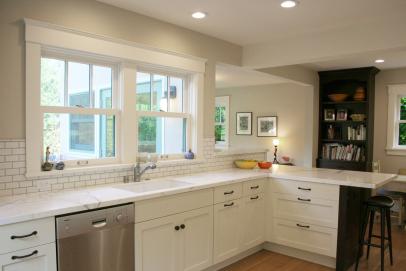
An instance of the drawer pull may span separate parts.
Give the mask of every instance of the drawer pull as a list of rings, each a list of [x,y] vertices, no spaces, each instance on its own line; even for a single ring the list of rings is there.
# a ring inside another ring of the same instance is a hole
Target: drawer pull
[[[180,227],[178,225],[173,228],[177,231],[181,230],[180,229]]]
[[[230,195],[234,193],[234,190],[229,191],[225,192],[224,191],[224,195]]]
[[[299,197],[297,199],[300,201],[311,202],[311,199],[303,199]]]
[[[260,188],[259,187],[259,185],[255,185],[257,186],[251,186],[250,189],[252,190]]]
[[[36,250],[31,253],[26,255],[20,256],[12,256],[11,259],[14,260],[22,259],[30,257],[35,255],[38,254],[38,251]]]
[[[298,187],[299,190],[307,191],[311,191],[313,189],[309,188],[306,188]]]
[[[254,200],[255,200],[259,198],[259,196],[254,196],[256,197],[252,197],[249,199]]]
[[[230,207],[234,205],[234,202],[232,202],[228,204],[224,204],[224,207]]]
[[[18,239],[22,239],[37,235],[38,233],[37,231],[33,231],[32,233],[25,235],[19,235],[21,236],[16,235],[12,235],[10,238],[11,240]]]
[[[307,228],[307,229],[311,227],[308,225],[295,224],[297,225],[297,227],[303,228]]]

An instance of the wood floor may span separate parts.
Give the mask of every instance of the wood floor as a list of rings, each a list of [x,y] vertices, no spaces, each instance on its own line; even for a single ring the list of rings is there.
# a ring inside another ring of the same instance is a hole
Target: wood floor
[[[283,255],[263,250],[221,270],[224,271],[330,271],[335,269],[329,268],[301,260]],[[392,230],[393,238],[394,265],[390,267],[388,250],[386,251],[385,264],[385,271],[400,271],[406,270],[406,232],[395,225]],[[367,262],[364,256],[360,262],[359,271],[380,271],[380,250],[376,248],[371,248],[370,258]],[[374,227],[377,234],[379,234],[379,226],[374,226]],[[354,270],[353,268],[348,270]]]

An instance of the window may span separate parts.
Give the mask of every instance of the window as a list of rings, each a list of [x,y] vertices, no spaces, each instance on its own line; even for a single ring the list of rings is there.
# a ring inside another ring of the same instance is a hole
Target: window
[[[388,121],[387,150],[388,154],[397,155],[406,155],[406,85],[388,85]]]
[[[215,143],[217,148],[224,148],[228,147],[229,137],[229,96],[222,96],[220,97],[216,97],[215,102]]]
[[[87,165],[91,159],[116,159],[116,123],[118,111],[114,108],[115,96],[115,78],[117,71],[113,65],[101,64],[95,62],[74,60],[67,57],[57,57],[41,56],[40,98],[43,123],[42,142],[42,152],[45,157],[45,148],[50,147],[51,152],[50,161],[64,161],[72,163],[79,160],[86,160]]]
[[[174,155],[184,153],[188,147],[188,130],[190,115],[187,111],[187,106],[185,102],[184,96],[186,96],[186,81],[185,77],[158,73],[140,71],[137,72],[136,85],[136,107],[138,114],[138,153],[153,153],[161,155]]]

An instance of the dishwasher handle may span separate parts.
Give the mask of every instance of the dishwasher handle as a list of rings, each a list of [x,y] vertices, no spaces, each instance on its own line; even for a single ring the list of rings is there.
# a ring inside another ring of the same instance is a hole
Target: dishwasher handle
[[[105,218],[103,219],[92,221],[92,226],[95,228],[101,228],[106,226],[107,224],[107,219]]]

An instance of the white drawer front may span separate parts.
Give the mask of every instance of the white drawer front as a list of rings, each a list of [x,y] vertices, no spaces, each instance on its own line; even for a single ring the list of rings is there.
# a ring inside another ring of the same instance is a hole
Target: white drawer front
[[[8,225],[0,226],[0,254],[4,254],[10,252],[28,248],[53,242],[55,241],[55,225],[54,216],[49,218],[41,219],[18,223]]]
[[[280,218],[301,221],[317,225],[335,228],[338,228],[338,201],[334,201],[316,198],[307,197],[288,194],[272,193],[273,209],[273,213],[275,217]]]
[[[332,228],[317,226],[300,222],[280,219],[274,219],[273,225],[274,227],[274,242],[283,245],[315,253],[332,257],[336,257],[337,235],[337,230]]]
[[[5,271],[57,271],[56,250],[55,243],[51,243],[32,248],[20,250],[5,254],[0,255],[0,270]]]
[[[184,193],[176,195],[159,198],[136,202],[135,205],[135,223],[136,223],[162,217],[169,215],[183,212],[211,205],[213,204],[213,193],[212,189],[206,189],[204,190]]]
[[[264,179],[260,179],[256,180],[243,182],[243,194],[244,196],[258,194],[263,192],[264,190],[264,186],[265,184]]]
[[[238,183],[236,184],[226,185],[214,188],[214,202],[215,204],[231,200],[234,200],[242,197],[242,183]]]
[[[339,185],[334,185],[324,184],[309,182],[305,182],[289,180],[279,179],[272,179],[272,190],[273,192],[298,195],[306,197],[306,196],[314,198],[319,198],[331,200],[339,200]]]

